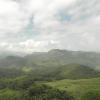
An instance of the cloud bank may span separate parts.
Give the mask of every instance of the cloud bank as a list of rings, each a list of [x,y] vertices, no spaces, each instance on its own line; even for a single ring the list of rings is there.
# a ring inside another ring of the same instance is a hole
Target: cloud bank
[[[21,52],[30,53],[36,51],[45,51],[51,49],[58,48],[63,49],[74,50],[93,51],[100,52],[100,27],[99,29],[100,23],[100,1],[98,0],[52,0],[4,0],[0,0],[0,51],[6,50],[7,51]]]

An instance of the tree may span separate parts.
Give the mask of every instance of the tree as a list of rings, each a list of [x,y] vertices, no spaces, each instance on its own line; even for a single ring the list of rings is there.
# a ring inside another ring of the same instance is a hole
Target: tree
[[[34,86],[28,89],[26,93],[25,91],[24,98],[25,96],[25,100],[73,100],[73,97],[69,95],[66,91],[62,91],[58,89],[55,89],[46,85],[34,85]]]

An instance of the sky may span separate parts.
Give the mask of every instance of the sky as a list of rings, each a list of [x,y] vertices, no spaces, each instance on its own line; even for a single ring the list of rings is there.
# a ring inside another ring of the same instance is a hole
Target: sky
[[[0,0],[0,51],[4,51],[19,52],[29,53],[39,51],[45,51],[58,48],[59,49],[64,49],[76,51],[89,51],[100,52],[100,0]]]

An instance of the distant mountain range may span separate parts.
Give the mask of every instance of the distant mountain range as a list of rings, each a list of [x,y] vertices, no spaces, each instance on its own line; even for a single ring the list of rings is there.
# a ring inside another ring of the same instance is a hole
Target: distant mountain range
[[[81,64],[93,67],[95,66],[99,66],[100,64],[100,53],[90,52],[75,51],[69,51],[65,50],[54,49],[52,50],[48,51],[50,52],[44,52],[34,53],[30,55],[28,55],[27,54],[26,59],[33,61],[32,62],[45,65],[45,64],[54,65],[63,65],[73,63]]]
[[[31,54],[24,56],[20,54],[15,55],[14,52],[12,55],[11,53],[9,54],[5,53],[3,58],[3,53],[0,60],[0,67],[2,67],[13,66],[13,65],[17,67],[28,66],[34,67],[34,65],[41,66],[39,65],[44,66],[53,66],[64,65],[74,63],[88,66],[92,67],[96,67],[100,65],[100,53],[90,52],[74,51],[62,50],[58,49],[55,49],[51,50],[47,52],[35,52]]]
[[[86,78],[95,77],[99,77],[100,75],[100,70],[97,69],[100,69],[100,55],[99,53],[91,52],[72,51],[62,50],[56,49],[45,52],[37,52],[24,56],[18,56],[14,55],[3,57],[5,58],[0,59],[0,68],[2,68],[13,69],[11,68],[19,69],[14,71],[18,71],[16,72],[21,73],[19,70],[20,69],[21,71],[29,73],[28,72],[33,76],[32,77],[43,79],[48,78],[53,79],[51,78],[58,79],[66,79],[64,78],[75,79]],[[5,69],[4,70],[2,69],[4,71]]]
[[[25,53],[17,52],[6,51],[4,50],[5,51],[0,51],[0,59],[4,58],[8,56],[19,56],[24,57],[26,54]]]

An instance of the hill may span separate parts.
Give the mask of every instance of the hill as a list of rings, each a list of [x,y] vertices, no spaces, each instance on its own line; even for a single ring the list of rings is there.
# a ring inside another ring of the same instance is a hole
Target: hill
[[[54,66],[65,65],[73,63],[75,63],[88,66],[95,68],[96,66],[100,66],[100,53],[90,52],[74,51],[62,50],[56,49],[52,49],[54,50],[51,50],[47,52],[35,52],[26,56],[22,57],[23,56],[15,56],[17,55],[13,56],[15,55],[11,56],[8,56],[2,59],[0,59],[0,67],[12,67],[10,66],[14,67],[12,66],[16,67],[20,67],[18,66],[22,67],[29,66],[27,67],[47,66]]]
[[[57,68],[56,67],[56,71],[55,69],[53,73],[54,73],[54,76],[52,77],[57,77],[59,79],[66,79],[64,78],[71,79],[76,79],[87,78],[100,76],[100,72],[96,71],[93,69],[87,66],[82,65],[78,64],[70,64],[62,66],[61,66]]]
[[[26,62],[25,58],[18,56],[9,56],[5,57],[5,58],[0,60],[0,67],[1,67],[5,68],[3,67],[10,68],[8,67],[12,68],[10,67],[14,68],[16,67],[17,68],[18,67],[25,66]]]
[[[15,72],[17,68],[17,71],[19,73],[23,72],[25,73],[30,76],[30,75],[35,78],[42,79],[66,79],[64,78],[71,79],[79,79],[84,78],[99,77],[100,75],[100,70],[97,69],[100,69],[100,55],[99,53],[89,52],[71,51],[55,49],[47,52],[36,52],[32,54],[23,57],[21,56],[8,56],[2,59],[0,59],[0,67],[1,69],[4,73],[7,72],[3,70],[7,70],[1,68],[6,68],[10,71],[11,70],[12,72],[11,67]],[[12,73],[7,73],[10,74],[12,75]],[[1,77],[3,74],[2,72]],[[4,75],[6,76],[5,73]]]
[[[42,79],[46,79],[44,78],[49,79],[58,79],[56,80],[61,79],[80,79],[85,78],[83,79],[87,78],[100,77],[100,72],[93,69],[87,66],[82,65],[78,64],[69,64],[67,65],[59,66],[47,67],[39,68],[35,70],[34,70],[30,73],[32,73],[32,76],[41,77]]]
[[[82,97],[85,93],[92,92],[91,98],[93,94],[94,91],[95,95],[96,95],[97,92],[99,99],[96,99],[96,96],[95,99],[98,100],[100,99],[100,78],[94,78],[92,79],[87,79],[73,80],[68,80],[64,79],[66,80],[61,80],[52,82],[44,83],[50,86],[54,87],[58,89],[67,91],[71,94],[77,99],[74,100],[95,100],[93,98],[91,99],[82,99]]]
[[[31,54],[26,56],[26,59],[39,65],[50,65],[48,66],[63,65],[73,63],[81,64],[84,65],[93,67],[98,66],[100,65],[100,60],[99,62],[100,58],[100,53],[92,52],[75,51],[62,50],[58,49],[54,49],[52,50],[51,50],[47,52],[39,52]]]

